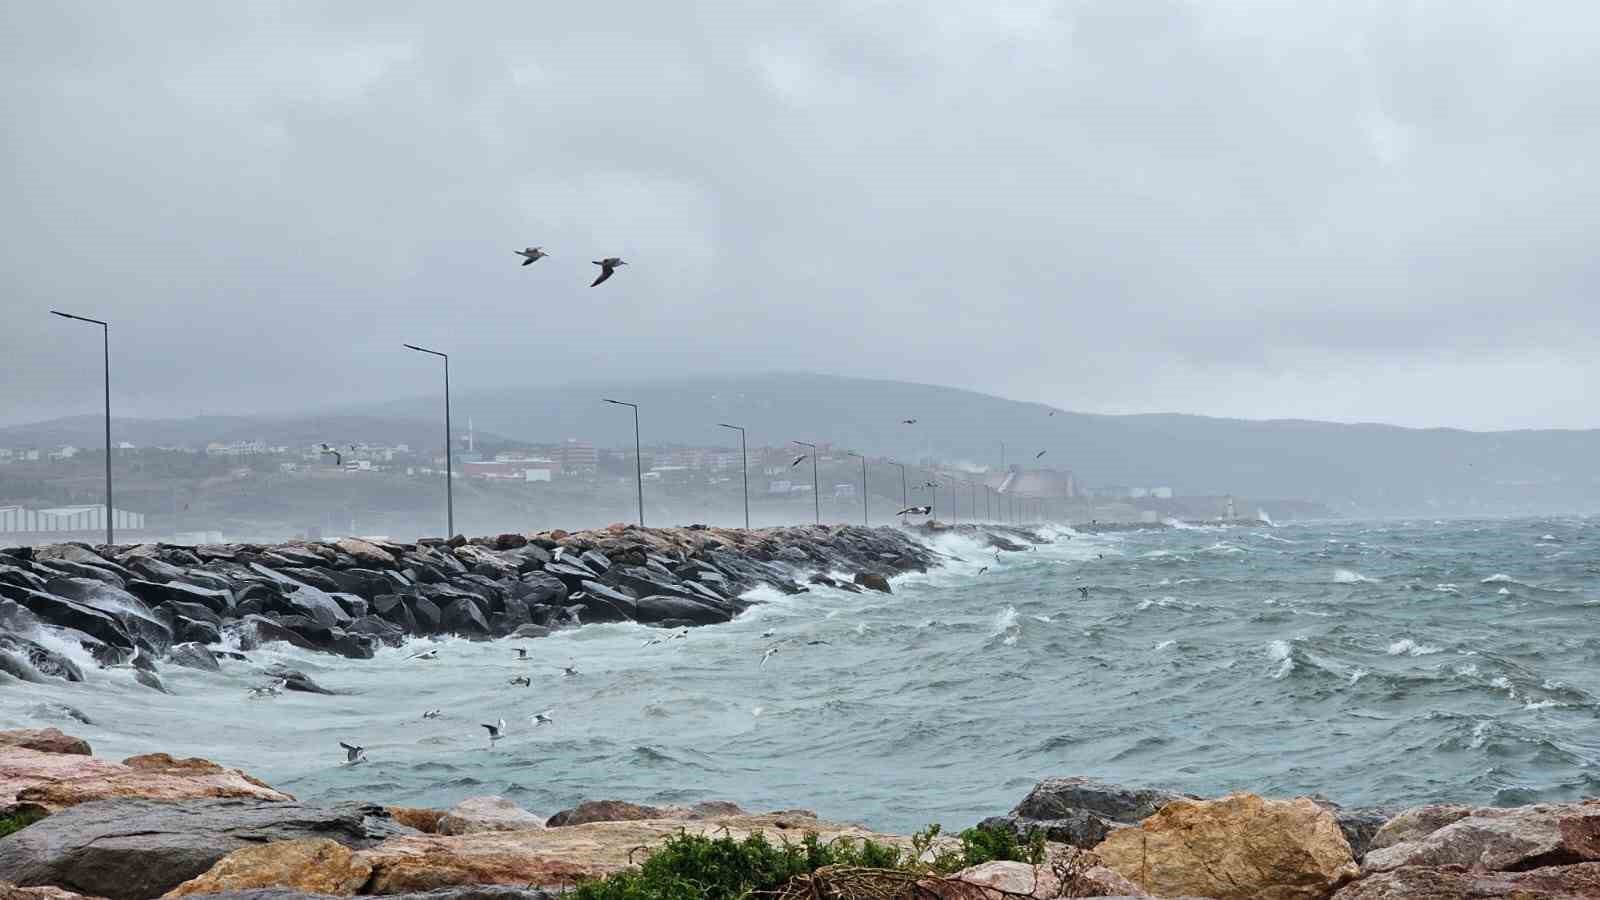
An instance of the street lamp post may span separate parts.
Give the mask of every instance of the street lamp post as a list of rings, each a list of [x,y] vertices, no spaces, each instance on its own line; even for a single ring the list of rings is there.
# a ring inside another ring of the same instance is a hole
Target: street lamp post
[[[902,503],[901,505],[903,510],[909,507],[908,498],[908,490],[906,476],[905,465],[897,462],[891,462],[891,464],[897,466],[900,470],[902,485]],[[906,523],[906,518],[902,514],[902,525]]]
[[[864,526],[870,527],[868,509],[867,486],[867,462],[866,457],[862,454],[851,451],[847,451],[848,455],[857,457],[861,459],[862,467],[862,493]]]
[[[445,411],[447,512],[447,531],[445,535],[447,540],[455,535],[453,524],[453,472],[452,459],[453,439],[451,422],[449,378],[449,356],[444,353],[412,344],[404,344],[403,347],[439,357],[444,360]]]
[[[741,434],[741,454],[743,466],[744,498],[744,507],[745,529],[750,530],[748,470],[748,457],[746,445],[746,431],[744,427],[722,423],[718,423],[720,427],[736,430]]]
[[[644,528],[644,508],[642,494],[642,452],[640,440],[638,412],[639,408],[637,404],[618,400],[602,398],[604,403],[630,407],[633,411],[636,445],[636,481],[640,527]]]
[[[111,437],[111,418],[109,396],[109,324],[105,321],[58,311],[51,310],[52,314],[65,318],[101,326],[103,333],[104,367],[105,435],[105,502],[106,542],[108,546],[114,543],[114,523],[113,490],[111,456],[112,452]]]
[[[820,525],[820,497],[818,488],[817,461],[817,444],[797,440],[792,443],[810,448],[810,454],[813,464],[813,490],[815,522]]]

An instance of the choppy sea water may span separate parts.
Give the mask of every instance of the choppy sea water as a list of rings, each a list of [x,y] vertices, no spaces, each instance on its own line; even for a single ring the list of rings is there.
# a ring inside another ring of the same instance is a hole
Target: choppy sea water
[[[213,674],[164,666],[170,697],[133,683],[130,672],[97,670],[80,654],[90,681],[74,685],[9,684],[0,689],[0,722],[6,727],[57,724],[111,757],[160,750],[235,764],[306,800],[358,799],[441,807],[475,794],[502,793],[545,815],[583,798],[612,797],[658,803],[725,797],[751,808],[805,807],[886,830],[909,830],[936,821],[954,828],[1009,809],[1041,775],[1078,774],[1212,795],[1240,788],[1272,795],[1319,793],[1349,805],[1461,801],[1507,805],[1600,794],[1600,522],[1581,519],[1209,526],[1089,536],[1055,529],[1053,545],[999,557],[960,537],[937,544],[956,559],[939,572],[895,578],[893,596],[819,589],[792,597],[760,593],[765,603],[734,623],[692,630],[685,639],[643,646],[662,632],[634,625],[594,625],[535,641],[420,641],[360,662],[280,648]],[[264,667],[285,662],[347,695],[244,699]],[[94,726],[52,718],[44,704],[65,702],[89,715]],[[341,739],[368,747],[369,763],[342,767]],[[479,723],[505,718],[509,734],[492,747]],[[428,645],[440,648],[438,662],[405,660]],[[526,717],[549,708],[556,724],[534,728]],[[763,667],[763,648],[783,642]],[[526,673],[531,688],[506,684]]]

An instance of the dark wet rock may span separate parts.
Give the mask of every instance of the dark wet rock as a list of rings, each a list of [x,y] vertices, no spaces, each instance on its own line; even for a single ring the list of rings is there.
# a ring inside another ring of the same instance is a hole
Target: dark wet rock
[[[640,599],[637,603],[637,620],[644,623],[660,623],[666,620],[679,620],[702,624],[712,624],[729,621],[733,616],[732,612],[693,598],[669,595],[652,595]]]
[[[141,649],[159,655],[172,643],[171,629],[153,613],[145,603],[132,594],[122,589],[93,579],[75,578],[57,578],[47,582],[47,590],[54,595],[82,603],[116,618]]]
[[[580,556],[580,560],[592,570],[598,573],[603,573],[611,568],[612,562],[605,554],[595,550],[586,550]]]
[[[17,602],[46,623],[72,628],[110,646],[132,650],[136,645],[134,639],[118,619],[107,613],[88,605],[51,594],[23,589],[10,589],[0,585],[0,593]]]
[[[1131,788],[1081,777],[1052,777],[1040,781],[1009,815],[983,820],[986,827],[1009,828],[1022,835],[1038,829],[1050,840],[1090,850],[1115,829],[1133,825],[1155,814],[1164,805],[1185,795],[1155,789]]]
[[[669,816],[669,811],[662,808],[637,804],[620,800],[589,800],[580,802],[577,806],[557,812],[547,820],[546,826],[552,828],[587,824],[596,822],[635,821],[665,818]]]
[[[882,574],[863,572],[855,575],[854,583],[864,588],[884,593],[893,593],[888,580]]]
[[[595,579],[598,575],[586,567],[575,563],[569,558],[562,558],[564,560],[546,565],[542,572],[556,577],[565,585],[570,593],[581,589],[582,582]]]
[[[419,595],[414,595],[406,598],[408,610],[416,624],[415,633],[426,635],[439,634],[442,628],[442,612],[438,606],[426,597]]]
[[[140,668],[135,670],[134,677],[137,682],[156,691],[169,694],[172,693],[166,687],[158,675],[153,671]]]
[[[441,624],[444,631],[465,636],[488,636],[491,632],[486,618],[477,600],[471,597],[461,597],[450,602],[441,609]]]
[[[380,617],[408,634],[418,633],[418,625],[403,597],[396,594],[385,594],[374,598],[371,609]]]
[[[380,617],[368,615],[352,621],[346,630],[352,634],[361,634],[373,637],[385,644],[392,646],[397,646],[404,642],[407,632],[398,625]]]
[[[254,650],[267,643],[274,642],[281,642],[309,650],[319,649],[316,643],[303,636],[292,629],[264,616],[251,614],[230,625],[230,629],[238,633],[241,648],[245,650]]]
[[[329,594],[345,613],[348,619],[359,618],[368,614],[369,610],[369,603],[363,598],[354,594],[342,592],[334,592]]]
[[[538,638],[548,636],[553,630],[545,626],[534,624],[524,624],[516,628],[509,636],[513,638]]]
[[[39,568],[50,573],[54,577],[82,578],[120,589],[132,578],[132,573],[118,566],[114,572],[102,559],[101,565],[93,565],[64,560],[55,560],[47,563],[40,563]]]
[[[339,692],[328,689],[317,683],[301,671],[281,666],[269,669],[268,674],[274,678],[282,678],[285,682],[285,689],[295,691],[327,695],[335,695]]]
[[[1337,803],[1322,797],[1312,797],[1314,802],[1333,813],[1340,828],[1350,846],[1355,860],[1360,862],[1370,847],[1376,834],[1396,813],[1397,809],[1372,807],[1360,808],[1344,808]]]
[[[220,626],[223,618],[209,607],[196,603],[170,601],[160,608],[170,612],[174,615],[193,620],[207,622],[215,626]]]
[[[326,593],[333,593],[341,590],[339,582],[332,576],[331,572],[318,568],[299,568],[291,567],[283,570],[283,574],[304,585],[310,586]]]
[[[34,718],[70,720],[89,725],[95,724],[89,716],[76,708],[66,704],[51,702],[35,704],[27,709],[27,714]]]
[[[36,670],[24,655],[4,646],[4,642],[0,640],[0,672],[20,680],[35,683],[46,683],[47,679],[44,675]],[[4,679],[0,679],[0,683],[5,683]]]
[[[581,617],[584,622],[609,622],[633,620],[637,617],[635,600],[631,595],[595,581],[583,581],[580,586],[581,590],[569,597],[568,604],[580,606],[582,610]]]
[[[195,643],[180,643],[173,646],[169,651],[167,660],[174,665],[208,671],[220,671],[220,665],[215,654],[202,645]]]
[[[185,570],[180,567],[150,556],[135,556],[130,558],[127,564],[128,570],[139,579],[157,583],[165,583],[182,578],[185,574]]]
[[[0,842],[0,879],[23,885],[57,885],[82,894],[120,900],[145,900],[157,897],[207,870],[225,855],[239,849],[268,842],[308,838],[328,838],[353,849],[365,849],[409,830],[393,824],[382,807],[353,805],[318,807],[301,804],[229,799],[167,803],[144,800],[113,799],[83,803],[58,812]]]
[[[550,604],[562,605],[570,594],[567,584],[557,577],[542,571],[523,575],[510,587],[510,594],[531,606]]]
[[[215,644],[221,642],[221,632],[218,625],[209,621],[196,620],[183,616],[176,616],[173,623],[173,637],[175,641],[182,642],[204,644]]]
[[[15,668],[8,666],[7,671],[19,678],[35,680],[31,675],[62,679],[71,682],[80,682],[84,680],[83,672],[71,659],[22,635],[0,630],[0,648],[14,656],[17,663],[22,664]]]
[[[145,580],[135,580],[128,583],[127,590],[152,607],[160,607],[173,603],[202,605],[218,616],[229,613],[234,602],[230,592],[193,585],[178,581],[161,583]]]
[[[370,602],[380,595],[394,593],[396,585],[386,574],[373,570],[356,568],[337,570],[324,570],[335,586],[333,592],[336,596],[341,593],[354,595]]]

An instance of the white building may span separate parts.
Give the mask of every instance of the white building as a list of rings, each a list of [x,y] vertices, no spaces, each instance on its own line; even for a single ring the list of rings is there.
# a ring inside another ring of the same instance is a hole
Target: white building
[[[106,526],[105,505],[86,505],[35,510],[31,510],[18,506],[0,507],[0,533],[9,534],[103,531]],[[113,516],[113,524],[116,529],[142,530],[145,526],[145,518],[143,514],[116,509]]]

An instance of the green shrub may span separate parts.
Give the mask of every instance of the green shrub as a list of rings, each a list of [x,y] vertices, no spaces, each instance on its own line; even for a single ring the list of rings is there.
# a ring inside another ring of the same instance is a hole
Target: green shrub
[[[1021,842],[1013,832],[973,828],[959,834],[959,847],[935,849],[941,828],[934,824],[913,836],[910,852],[871,841],[841,838],[823,844],[815,833],[807,833],[799,842],[774,844],[758,833],[737,841],[730,836],[713,837],[679,832],[652,851],[639,867],[580,885],[570,896],[575,900],[740,900],[759,892],[774,892],[792,879],[829,867],[901,871],[910,873],[945,874],[976,864],[997,860],[1015,860],[1039,864],[1045,856],[1043,835],[1031,834]]]
[[[0,817],[0,838],[10,835],[44,818],[45,814],[41,812],[23,810],[4,817]]]

